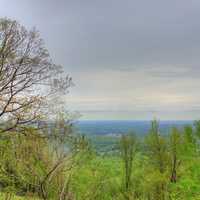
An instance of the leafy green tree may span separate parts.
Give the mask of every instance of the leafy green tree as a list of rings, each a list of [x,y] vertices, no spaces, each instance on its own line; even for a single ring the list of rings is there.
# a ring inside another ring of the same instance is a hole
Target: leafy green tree
[[[181,162],[181,157],[180,159],[182,146],[183,145],[180,131],[176,128],[173,128],[171,131],[169,138],[169,147],[170,165],[170,172],[171,170],[170,176],[170,180],[172,183],[176,183],[177,181],[177,171],[180,166]]]
[[[198,120],[194,122],[194,132],[197,138],[200,139],[200,120]]]
[[[132,182],[131,183],[132,177],[133,163],[134,155],[135,157],[136,147],[136,139],[133,134],[128,134],[130,135],[124,135],[121,137],[120,144],[120,149],[121,157],[123,162],[124,170],[124,179],[125,185],[124,183],[125,188],[125,192],[131,191],[130,190],[130,189]],[[128,195],[126,199],[129,199]]]
[[[150,159],[151,163],[153,164],[155,168],[159,170],[160,173],[164,173],[166,169],[167,165],[166,166],[167,160],[167,143],[165,138],[160,134],[159,128],[159,124],[156,120],[152,121],[151,128],[148,136],[147,137],[147,141],[146,139],[148,152]]]
[[[186,125],[183,129],[183,138],[184,148],[184,152],[183,154],[185,158],[185,160],[192,159],[195,155],[196,157],[197,151],[197,145],[195,133],[192,126],[190,125]]]
[[[152,121],[152,122],[150,131],[146,139],[147,149],[147,153],[149,158],[149,162],[153,169],[151,176],[154,176],[152,177],[151,177],[153,185],[152,186],[152,191],[150,191],[149,196],[150,199],[158,200],[162,200],[166,199],[166,193],[167,177],[166,179],[167,173],[167,167],[168,159],[167,144],[166,139],[160,133],[159,128],[159,124],[156,120]]]

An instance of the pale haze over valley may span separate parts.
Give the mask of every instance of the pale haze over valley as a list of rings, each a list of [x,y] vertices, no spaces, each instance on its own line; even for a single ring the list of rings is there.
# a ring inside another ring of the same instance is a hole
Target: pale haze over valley
[[[36,26],[45,42],[55,63],[62,65],[73,78],[75,85],[66,96],[66,105],[70,110],[78,111],[83,115],[81,119],[151,119],[155,117],[162,119],[177,119],[181,120],[194,119],[200,119],[200,23],[200,0],[153,0],[149,1],[144,0],[34,0],[0,0],[0,15],[17,20],[29,28]]]

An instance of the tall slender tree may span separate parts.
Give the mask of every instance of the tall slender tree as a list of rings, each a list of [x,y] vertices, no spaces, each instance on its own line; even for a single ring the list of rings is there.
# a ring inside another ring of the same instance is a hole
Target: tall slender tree
[[[133,161],[136,150],[136,139],[133,134],[128,134],[130,135],[123,135],[121,138],[120,143],[121,155],[123,163],[124,169],[124,180],[125,192],[127,193],[130,189],[132,183],[131,178],[132,180]],[[126,198],[127,199],[129,199],[128,195]]]
[[[157,180],[155,185],[154,190],[151,195],[153,200],[165,200],[166,196],[165,192],[166,190],[166,184],[165,175],[167,168],[167,162],[168,158],[167,145],[165,138],[161,135],[159,129],[159,125],[158,121],[154,120],[152,122],[150,131],[147,137],[147,152],[149,157],[149,161],[152,166],[157,177],[154,178],[159,179]]]
[[[170,170],[171,168],[170,180],[172,183],[176,183],[177,181],[177,172],[179,165],[180,167],[181,162],[180,158],[181,148],[181,143],[182,145],[181,139],[181,135],[178,129],[177,128],[173,128],[170,135],[169,147],[170,153]]]

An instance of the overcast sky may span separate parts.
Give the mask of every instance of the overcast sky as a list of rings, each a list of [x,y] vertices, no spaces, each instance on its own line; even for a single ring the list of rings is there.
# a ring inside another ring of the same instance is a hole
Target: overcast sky
[[[70,89],[70,93],[66,98],[66,105],[71,110],[80,111],[83,115],[82,119],[151,119],[155,117],[162,119],[200,119],[200,0],[194,0],[11,0],[0,0],[0,15],[16,19],[29,28],[36,26],[45,42],[55,63],[63,65],[66,71],[72,76],[76,86]]]

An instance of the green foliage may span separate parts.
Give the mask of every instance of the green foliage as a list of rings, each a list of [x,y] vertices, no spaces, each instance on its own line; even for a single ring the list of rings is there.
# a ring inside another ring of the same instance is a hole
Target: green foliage
[[[133,161],[136,149],[136,140],[133,134],[128,134],[130,135],[124,135],[121,137],[120,144],[120,152],[123,163],[124,179],[124,184],[125,194],[124,194],[126,199],[129,199],[129,195],[128,193],[130,189],[132,182],[131,178],[132,178],[133,165]]]
[[[68,124],[66,124],[62,121],[58,121],[47,134],[45,134],[31,127],[23,127],[23,132],[17,133],[19,132],[5,133],[1,133],[0,138],[0,188],[2,192],[11,194],[15,193],[22,196],[36,196],[45,199],[65,199],[71,195],[69,189],[68,185],[70,181],[72,170],[75,166],[81,164],[81,161],[91,155],[89,144],[85,138],[71,135],[71,131],[67,128]]]
[[[73,134],[72,130],[61,118],[49,129],[51,131],[45,134],[30,127],[24,127],[22,134],[13,131],[11,134],[1,133],[0,138],[0,185],[1,193],[0,199],[17,199],[22,200],[26,199],[71,200],[157,200],[196,200],[200,199],[200,171],[199,138],[200,122],[195,122],[193,127],[188,125],[182,129],[172,128],[167,136],[163,136],[159,129],[159,123],[153,120],[151,129],[144,140],[138,140],[131,134],[125,135],[117,140],[115,146],[119,145],[120,149],[113,154],[96,154],[86,137]]]
[[[115,157],[105,157],[105,158],[97,156],[98,157],[95,157],[84,165],[76,169],[74,173],[72,186],[74,191],[75,191],[76,197],[77,200],[86,199],[114,199],[120,190],[121,188],[122,166],[121,160],[119,158]]]
[[[166,169],[167,165],[168,156],[167,151],[167,143],[165,137],[160,134],[159,129],[159,124],[156,120],[152,121],[152,125],[149,133],[146,139],[147,151],[148,156],[149,154],[151,164],[161,173],[164,173]]]

